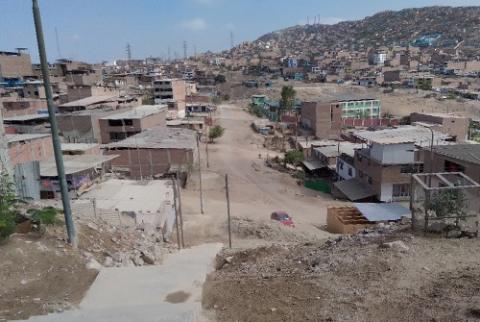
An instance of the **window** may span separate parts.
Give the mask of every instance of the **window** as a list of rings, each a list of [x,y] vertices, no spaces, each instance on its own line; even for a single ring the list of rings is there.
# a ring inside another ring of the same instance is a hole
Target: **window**
[[[342,161],[340,161],[339,163],[339,167],[342,171],[343,169],[343,165],[344,165]]]
[[[400,169],[400,172],[405,174],[416,173],[422,173],[424,170],[424,165],[422,164],[409,164],[405,165],[402,165]]]
[[[410,184],[406,183],[408,184],[393,184],[393,189],[392,196],[395,197],[408,197],[410,194]]]
[[[353,176],[353,175],[352,172],[353,174],[352,168],[348,168],[348,174],[349,176]]]
[[[110,119],[108,122],[109,126],[124,126],[122,125],[128,126],[132,126],[133,124],[133,120],[131,119]]]

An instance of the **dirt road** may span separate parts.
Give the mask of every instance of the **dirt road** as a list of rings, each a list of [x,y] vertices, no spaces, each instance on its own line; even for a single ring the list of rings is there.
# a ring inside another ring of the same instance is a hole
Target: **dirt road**
[[[198,182],[198,174],[192,176],[192,181],[184,195],[184,211],[186,219],[186,231],[187,242],[198,243],[206,239],[225,241],[226,202],[224,184],[224,175],[228,173],[229,179],[232,217],[245,218],[271,225],[269,214],[275,210],[285,210],[293,217],[296,225],[293,229],[296,235],[308,238],[318,238],[327,237],[328,233],[320,229],[325,224],[326,216],[326,206],[337,203],[328,195],[315,192],[298,185],[293,177],[287,174],[281,173],[265,166],[264,162],[267,157],[273,157],[276,153],[264,148],[262,136],[253,132],[250,125],[254,117],[243,110],[238,105],[220,105],[218,115],[218,123],[226,129],[224,136],[214,144],[209,144],[209,169],[206,168],[206,160],[205,145],[201,149],[205,215],[199,215]]]

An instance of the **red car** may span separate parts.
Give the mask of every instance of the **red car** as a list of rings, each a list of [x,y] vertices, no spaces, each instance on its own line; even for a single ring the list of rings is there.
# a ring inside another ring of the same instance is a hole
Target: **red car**
[[[286,212],[282,211],[276,211],[271,214],[271,219],[279,222],[286,226],[293,227],[295,227],[293,220]]]

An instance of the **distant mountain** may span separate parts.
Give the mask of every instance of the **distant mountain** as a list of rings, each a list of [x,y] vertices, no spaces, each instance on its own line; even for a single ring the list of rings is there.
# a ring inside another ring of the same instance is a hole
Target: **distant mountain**
[[[435,6],[430,7],[406,9],[399,11],[385,11],[358,21],[346,21],[331,25],[303,25],[291,27],[263,35],[254,42],[258,44],[268,42],[276,44],[280,49],[307,50],[311,51],[336,48],[351,49],[365,49],[369,47],[390,46],[398,45],[403,46],[414,43],[420,46],[427,46],[432,43],[435,47],[455,47],[459,42],[464,41],[463,46],[480,48],[480,7],[445,7]]]

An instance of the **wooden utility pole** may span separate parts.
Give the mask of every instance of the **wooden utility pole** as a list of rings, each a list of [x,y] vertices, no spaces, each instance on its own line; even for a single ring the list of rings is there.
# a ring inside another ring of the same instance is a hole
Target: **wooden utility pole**
[[[179,219],[177,205],[177,199],[176,180],[174,179],[172,179],[172,186],[174,195],[173,197],[175,216],[175,220],[176,232],[177,238],[178,248],[181,249],[181,239],[180,234]]]
[[[200,142],[200,138],[197,134],[197,144],[198,156],[199,174],[199,179],[200,197],[200,206],[201,214],[204,214],[203,201],[203,192],[202,185],[201,166],[201,161]]]
[[[232,248],[231,226],[230,204],[229,194],[228,175],[228,174],[225,174],[225,187],[226,191],[227,209],[227,220],[228,234],[229,248]]]
[[[206,167],[209,168],[209,158],[208,143],[208,139],[207,139],[205,148],[206,152]]]
[[[185,248],[184,235],[184,230],[183,215],[182,210],[181,191],[180,177],[180,173],[177,169],[176,181],[177,179],[176,189],[177,187],[178,207],[178,212],[180,223],[180,235],[182,247]]]

